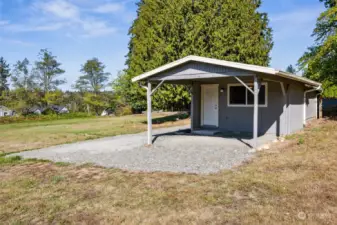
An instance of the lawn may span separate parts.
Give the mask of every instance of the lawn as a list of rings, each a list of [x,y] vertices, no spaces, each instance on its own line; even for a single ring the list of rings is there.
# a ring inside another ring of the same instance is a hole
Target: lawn
[[[131,115],[133,116],[115,117],[102,117],[92,118],[70,119],[47,121],[34,121],[4,125],[0,125],[0,152],[7,153],[42,148],[55,145],[104,137],[109,136],[113,136],[122,134],[135,133],[147,130],[146,119],[146,115]],[[188,119],[176,121],[177,115],[173,115],[172,113],[153,114],[155,124],[152,126],[155,128],[184,125],[189,123]]]
[[[30,160],[21,160],[17,157],[13,158],[0,158],[0,221],[4,224],[191,224],[319,224],[337,224],[337,121],[322,120],[309,126],[304,131],[286,138],[286,142],[274,144],[269,151],[260,152],[250,161],[235,169],[211,175],[203,175],[160,173],[134,173],[85,165],[79,166]]]

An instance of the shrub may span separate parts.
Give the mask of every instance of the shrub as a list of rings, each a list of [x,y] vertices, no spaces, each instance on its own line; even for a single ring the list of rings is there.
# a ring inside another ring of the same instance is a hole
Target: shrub
[[[115,113],[116,116],[123,116],[130,115],[134,114],[132,112],[132,108],[129,106],[122,106],[124,107],[120,107],[116,108]]]
[[[300,145],[304,144],[304,138],[302,137],[300,137],[298,141],[298,145]]]

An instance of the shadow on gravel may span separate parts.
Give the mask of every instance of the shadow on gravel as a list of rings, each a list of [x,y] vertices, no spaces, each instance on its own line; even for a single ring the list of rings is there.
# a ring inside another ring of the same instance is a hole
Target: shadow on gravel
[[[203,135],[193,134],[191,131],[191,129],[186,129],[184,130],[180,130],[172,132],[164,133],[163,134],[153,135],[154,137],[152,143],[153,144],[155,144],[156,140],[161,137],[166,136],[197,136],[216,137],[220,137],[228,139],[235,139],[239,141],[244,144],[250,148],[254,148],[249,143],[244,140],[245,139],[252,139],[252,135],[249,133],[244,133],[238,134],[231,132],[220,132],[214,135]]]

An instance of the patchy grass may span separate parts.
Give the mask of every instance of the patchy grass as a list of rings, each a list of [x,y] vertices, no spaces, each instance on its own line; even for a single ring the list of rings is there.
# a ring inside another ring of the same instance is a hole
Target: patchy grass
[[[14,160],[11,164],[0,164],[0,221],[4,224],[190,224],[328,224],[337,224],[337,144],[337,121],[322,121],[313,124],[285,142],[273,145],[270,150],[260,153],[255,158],[236,169],[211,175],[198,175],[163,173],[134,173],[111,169],[106,169],[90,165],[80,166],[61,166],[51,163]],[[302,138],[304,144],[298,144]]]
[[[38,121],[0,125],[0,153],[16,152],[47,147],[55,145],[80,141],[99,138],[109,136],[113,136],[122,134],[135,133],[145,131],[147,127],[145,122],[146,120],[146,115],[131,115],[133,116],[117,117],[85,118],[61,120],[49,121]],[[154,118],[164,122],[152,125],[156,128],[189,124],[189,120],[187,119],[177,121],[173,118],[179,118],[182,116],[165,113],[153,114]]]

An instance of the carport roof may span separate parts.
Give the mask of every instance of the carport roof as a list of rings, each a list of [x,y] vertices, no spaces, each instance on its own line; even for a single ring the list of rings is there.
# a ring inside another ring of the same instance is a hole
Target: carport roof
[[[150,77],[179,66],[186,63],[191,62],[197,62],[215,65],[222,66],[254,72],[268,74],[286,78],[304,83],[310,85],[317,87],[321,86],[321,83],[316,82],[306,78],[293,74],[278,70],[268,67],[259,66],[248,64],[234,62],[203,57],[197,56],[188,56],[173,62],[157,68],[153,70],[140,75],[132,79],[133,83],[134,82],[145,80]]]

